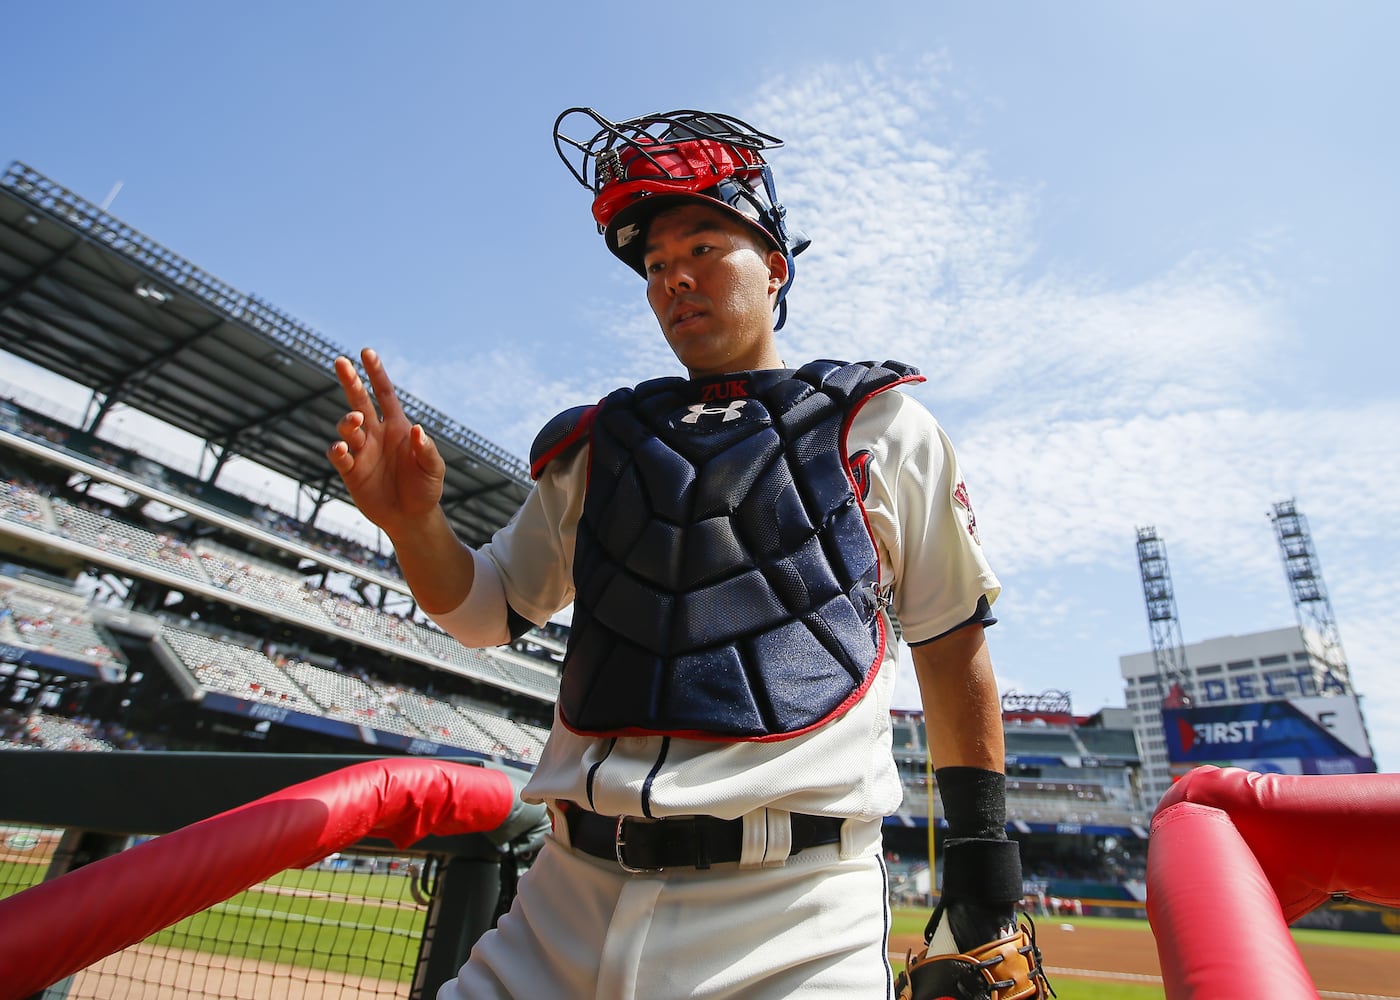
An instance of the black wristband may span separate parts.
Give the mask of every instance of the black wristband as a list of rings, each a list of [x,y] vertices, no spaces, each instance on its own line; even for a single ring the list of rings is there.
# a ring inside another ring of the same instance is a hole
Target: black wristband
[[[1022,871],[1018,845],[1006,836],[1005,775],[999,772],[970,767],[937,768],[935,774],[948,825],[944,859],[943,896],[949,900],[983,904],[1003,904],[1015,902],[1022,897]]]
[[[1005,840],[1006,805],[1006,779],[1003,773],[972,767],[946,767],[936,769],[934,773],[948,826],[949,840],[968,839]]]
[[[987,905],[1015,903],[1023,897],[1022,869],[1018,844],[1014,841],[972,840],[950,841],[944,849],[942,897],[949,901],[969,902]]]

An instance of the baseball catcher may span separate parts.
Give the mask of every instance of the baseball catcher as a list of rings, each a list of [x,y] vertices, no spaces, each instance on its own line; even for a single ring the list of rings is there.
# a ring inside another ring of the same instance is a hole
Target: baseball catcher
[[[911,646],[951,835],[944,900],[930,926],[931,952],[899,980],[905,996],[1005,999],[1035,996],[1045,981],[1033,945],[1023,946],[1012,910],[1021,888],[1018,853],[1005,836],[1004,740],[995,677],[983,634],[1001,587],[984,554],[955,451],[939,423],[907,390],[925,379],[914,366],[891,360],[786,359],[780,338],[798,257],[811,242],[787,217],[767,158],[782,142],[731,115],[685,109],[614,122],[591,108],[569,108],[555,122],[555,151],[584,189],[605,248],[635,274],[679,371],[620,386],[562,411],[543,426],[531,451],[532,491],[513,519],[477,548],[460,542],[441,508],[443,460],[423,428],[407,418],[377,353],[362,352],[367,388],[348,357],[335,364],[349,406],[327,455],[360,509],[389,536],[419,607],[466,646],[498,646],[573,606],[553,728],[522,798],[548,807],[552,829],[496,928],[482,937],[438,1000],[739,1000],[893,996],[896,979],[887,958],[888,873],[883,861],[882,820],[899,806],[902,787],[890,747],[899,635]],[[553,303],[552,264],[538,268],[540,303]]]

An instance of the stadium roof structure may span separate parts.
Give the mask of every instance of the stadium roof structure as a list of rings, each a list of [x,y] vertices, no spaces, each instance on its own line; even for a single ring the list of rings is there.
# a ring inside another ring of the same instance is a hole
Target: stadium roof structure
[[[317,508],[328,498],[349,499],[323,453],[346,406],[332,369],[334,358],[347,352],[267,302],[232,287],[18,161],[0,177],[0,349],[61,375],[93,391],[83,429],[95,432],[111,408],[124,404],[201,438],[215,460],[206,478],[214,480],[227,459],[238,455],[290,478],[308,492]],[[529,468],[523,461],[407,393],[400,394],[406,413],[431,433],[448,466],[442,506],[465,543],[479,545],[512,516],[530,490]]]

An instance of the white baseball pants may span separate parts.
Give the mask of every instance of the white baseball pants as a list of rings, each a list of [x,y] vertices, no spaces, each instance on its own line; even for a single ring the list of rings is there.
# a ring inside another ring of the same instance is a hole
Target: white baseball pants
[[[847,820],[841,843],[806,849],[777,867],[723,864],[704,871],[687,869],[635,875],[569,848],[562,822],[522,880],[512,909],[476,945],[458,977],[440,990],[438,1000],[631,1000],[839,1000],[893,996],[892,977],[886,954],[889,916],[879,821]]]

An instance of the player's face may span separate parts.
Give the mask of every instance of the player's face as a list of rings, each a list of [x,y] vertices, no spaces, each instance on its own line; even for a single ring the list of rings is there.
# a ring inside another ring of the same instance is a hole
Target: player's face
[[[645,259],[648,301],[673,352],[693,377],[738,371],[782,367],[773,332],[773,298],[786,279],[787,267],[783,254],[769,249],[740,222],[732,221],[724,212],[697,203],[659,213],[648,226]]]

